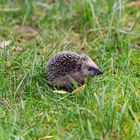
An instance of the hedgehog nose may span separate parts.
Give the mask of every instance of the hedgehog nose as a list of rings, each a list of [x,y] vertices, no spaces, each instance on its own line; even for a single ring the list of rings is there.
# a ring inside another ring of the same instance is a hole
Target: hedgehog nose
[[[97,75],[100,75],[104,73],[100,70],[98,70],[97,73]]]

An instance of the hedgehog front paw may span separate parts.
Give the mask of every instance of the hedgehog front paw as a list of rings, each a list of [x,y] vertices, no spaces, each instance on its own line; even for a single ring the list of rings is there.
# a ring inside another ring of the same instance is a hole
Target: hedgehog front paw
[[[65,88],[68,92],[72,93],[73,89],[74,88],[70,85],[66,86]]]

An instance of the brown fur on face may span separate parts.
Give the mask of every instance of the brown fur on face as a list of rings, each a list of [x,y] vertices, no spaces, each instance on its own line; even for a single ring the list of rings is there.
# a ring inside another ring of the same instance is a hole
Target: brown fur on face
[[[84,55],[85,56],[81,56],[80,60],[81,64],[81,72],[84,77],[89,76],[94,76],[98,75],[102,73],[98,67],[88,56]]]

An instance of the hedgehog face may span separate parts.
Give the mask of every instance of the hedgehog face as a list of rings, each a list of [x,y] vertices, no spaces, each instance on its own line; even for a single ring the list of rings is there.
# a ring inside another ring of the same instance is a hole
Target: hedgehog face
[[[94,76],[99,75],[103,73],[93,61],[87,56],[82,56],[81,59],[82,64],[81,65],[81,70],[83,75],[86,76]]]

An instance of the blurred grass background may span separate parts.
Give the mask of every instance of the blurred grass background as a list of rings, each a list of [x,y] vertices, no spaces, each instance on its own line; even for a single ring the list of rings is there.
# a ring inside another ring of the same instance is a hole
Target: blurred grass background
[[[82,139],[94,139],[107,140],[111,139],[140,140],[140,54],[140,5],[138,1],[124,0],[46,0],[0,0],[0,140],[21,139],[59,139],[73,140]],[[44,72],[46,63],[50,56],[59,50],[71,50],[81,54],[84,53],[88,54],[104,71],[104,75],[92,79],[86,82],[86,89],[77,95],[68,95],[54,94],[51,87],[47,83]]]

